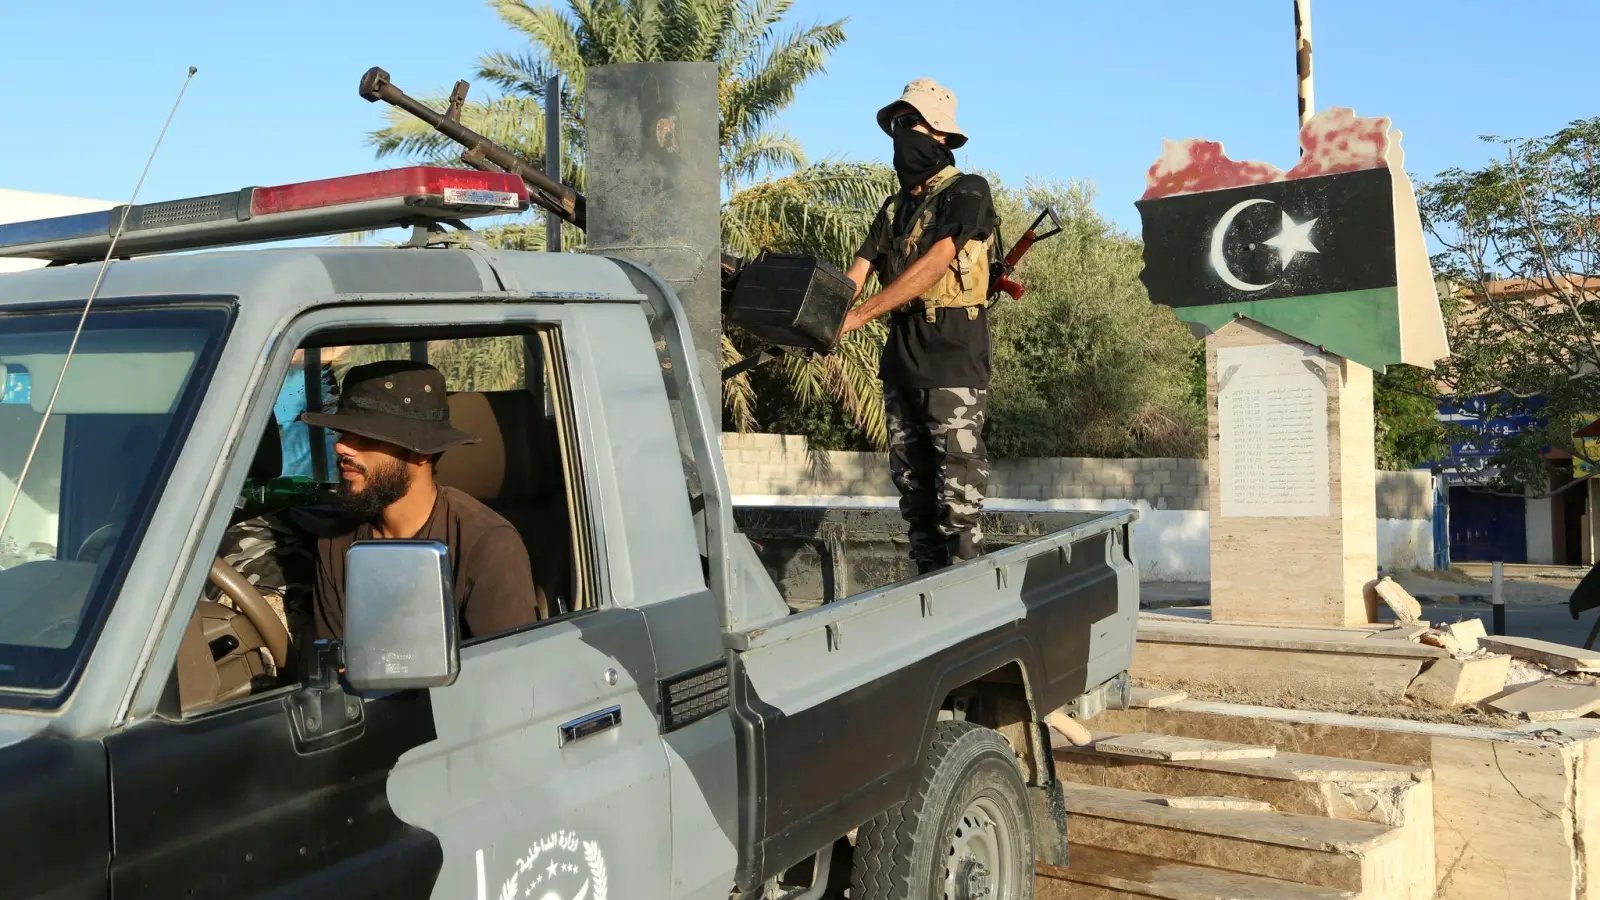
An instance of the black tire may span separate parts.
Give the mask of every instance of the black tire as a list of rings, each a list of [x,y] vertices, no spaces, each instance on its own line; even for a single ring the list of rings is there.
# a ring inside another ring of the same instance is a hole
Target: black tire
[[[858,830],[851,881],[851,900],[1020,900],[1032,900],[1035,870],[1032,815],[1017,758],[1008,743],[994,731],[966,722],[938,722],[918,785],[909,799],[879,815]],[[970,888],[959,883],[964,877],[973,883]]]

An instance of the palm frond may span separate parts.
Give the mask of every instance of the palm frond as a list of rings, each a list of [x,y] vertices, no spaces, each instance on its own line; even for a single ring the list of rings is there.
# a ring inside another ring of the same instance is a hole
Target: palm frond
[[[491,0],[491,4],[500,18],[509,26],[527,36],[531,43],[541,51],[546,59],[572,82],[574,91],[581,94],[586,67],[585,42],[579,34],[576,22],[547,5],[532,7],[524,0]],[[573,11],[581,18],[590,5],[586,0],[572,0]]]
[[[723,403],[730,415],[729,422],[738,432],[748,432],[756,429],[756,396],[749,372],[745,372],[723,382]],[[721,351],[722,367],[726,368],[740,361],[743,357],[728,333],[721,334]]]
[[[806,165],[805,154],[798,140],[784,131],[765,131],[747,140],[741,141],[728,150],[728,157],[722,164],[722,176],[725,183],[736,189],[741,182],[753,181],[763,174],[796,170]]]
[[[776,113],[791,103],[800,84],[813,75],[823,71],[828,55],[846,39],[841,21],[826,25],[818,25],[793,32],[764,55],[752,59],[728,79],[723,104],[723,134],[747,136],[759,132]]]
[[[666,5],[663,32],[666,46],[670,48],[670,59],[682,61],[714,61],[720,51],[725,30],[737,13],[740,0],[674,0]]]
[[[722,36],[719,64],[723,80],[728,80],[743,69],[755,55],[761,51],[765,37],[773,26],[779,23],[792,6],[794,0],[743,0],[737,3],[738,11],[730,20],[728,28]]]

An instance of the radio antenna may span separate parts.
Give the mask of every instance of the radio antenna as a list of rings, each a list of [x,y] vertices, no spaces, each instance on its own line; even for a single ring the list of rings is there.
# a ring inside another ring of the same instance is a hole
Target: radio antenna
[[[33,439],[30,449],[15,483],[15,487],[0,521],[0,539],[4,536],[30,470],[75,353],[76,347],[126,224],[127,219],[187,89],[197,71],[197,67],[191,66],[159,134],[130,197],[128,204],[122,208],[122,213],[73,334],[60,372]]]

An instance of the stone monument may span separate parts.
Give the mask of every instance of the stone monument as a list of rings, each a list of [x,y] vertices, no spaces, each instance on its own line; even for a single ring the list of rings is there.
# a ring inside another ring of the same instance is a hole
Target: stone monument
[[[1179,318],[1206,335],[1212,621],[1348,626],[1367,623],[1375,617],[1370,585],[1377,577],[1373,373],[1396,363],[1430,368],[1449,353],[1413,190],[1404,168],[1399,136],[1387,118],[1363,118],[1346,108],[1332,108],[1307,119],[1300,132],[1301,160],[1286,172],[1266,163],[1230,160],[1219,143],[1198,139],[1167,141],[1161,158],[1147,171],[1147,191],[1137,204],[1143,223],[1145,267],[1141,275],[1153,302],[1172,307]]]

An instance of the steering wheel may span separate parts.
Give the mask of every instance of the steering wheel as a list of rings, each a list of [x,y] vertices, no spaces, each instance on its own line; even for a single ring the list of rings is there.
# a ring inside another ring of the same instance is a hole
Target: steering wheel
[[[219,557],[214,560],[209,575],[209,581],[232,600],[239,611],[246,617],[259,633],[280,672],[290,666],[289,648],[290,640],[287,629],[260,592],[236,569]]]

